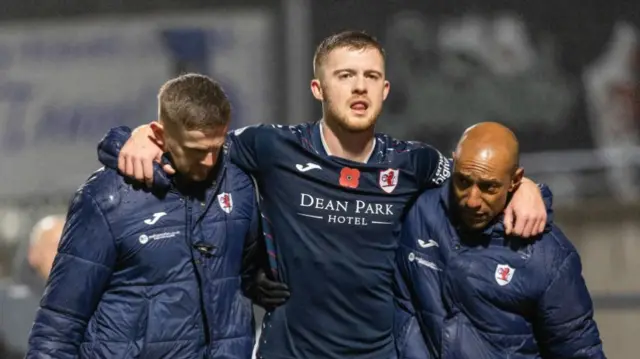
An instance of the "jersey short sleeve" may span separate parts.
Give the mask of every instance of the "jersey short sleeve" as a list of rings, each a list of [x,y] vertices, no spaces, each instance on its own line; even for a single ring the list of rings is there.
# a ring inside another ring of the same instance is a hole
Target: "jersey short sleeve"
[[[451,160],[442,155],[438,150],[431,146],[422,144],[421,146],[412,150],[410,155],[411,159],[411,165],[421,188],[432,188],[441,186],[451,175]]]
[[[228,135],[230,144],[228,149],[231,161],[240,168],[245,171],[251,173],[259,172],[266,167],[266,159],[270,156],[271,150],[269,145],[272,141],[275,129],[273,125],[256,125],[245,127],[231,131]]]

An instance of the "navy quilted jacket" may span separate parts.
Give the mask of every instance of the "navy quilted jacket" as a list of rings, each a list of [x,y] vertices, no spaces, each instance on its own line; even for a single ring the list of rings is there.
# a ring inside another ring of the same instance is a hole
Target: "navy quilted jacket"
[[[598,329],[593,317],[592,301],[581,273],[581,262],[577,251],[552,220],[550,212],[546,231],[537,241],[530,241],[505,236],[502,222],[498,221],[479,234],[466,233],[450,220],[449,188],[449,184],[440,188],[427,191],[418,200],[407,216],[402,229],[401,242],[397,258],[405,286],[405,297],[413,297],[413,304],[406,305],[415,317],[400,326],[401,353],[405,359],[492,359],[503,358],[518,359],[551,358],[556,359],[605,358]],[[550,211],[552,194],[544,186],[543,195]]]
[[[258,223],[254,192],[251,179],[222,156],[217,178],[213,185],[203,189],[179,188],[159,170],[155,173],[154,191],[137,188],[112,169],[104,168],[94,173],[75,195],[70,207],[62,240],[30,337],[27,358],[76,358],[107,359],[148,358],[195,359],[250,358],[254,342],[254,328],[251,302],[241,293],[242,259],[254,242]],[[116,167],[115,156],[121,143],[114,139],[103,143],[105,151],[100,153],[102,162]],[[123,139],[129,136],[126,130],[122,130]]]

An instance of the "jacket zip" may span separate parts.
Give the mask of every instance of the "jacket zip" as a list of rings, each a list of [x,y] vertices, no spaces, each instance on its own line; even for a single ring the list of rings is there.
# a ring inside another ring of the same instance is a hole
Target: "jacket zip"
[[[202,323],[204,331],[205,341],[205,345],[208,347],[210,343],[210,329],[208,325],[208,317],[205,305],[204,296],[203,279],[201,273],[200,266],[202,263],[201,259],[195,258],[192,237],[192,205],[191,198],[187,197],[182,197],[186,207],[186,234],[185,236],[188,248],[191,255],[192,263],[194,267],[199,291],[199,296],[201,312],[203,323]]]
[[[205,208],[193,222],[193,218],[192,208],[194,198],[190,197],[184,198],[186,204],[187,228],[187,244],[190,250],[193,266],[194,264],[198,284],[202,317],[203,319],[203,327],[205,331],[205,343],[208,348],[211,343],[211,336],[208,318],[208,314],[205,297],[206,297],[205,288],[203,284],[206,280],[202,271],[206,270],[205,263],[201,258],[206,254],[199,248],[195,248],[192,236],[193,230],[198,223],[205,218],[219,191],[226,171],[226,165],[223,165],[221,171],[212,187],[212,195]],[[200,255],[200,258],[195,258],[194,250],[197,250]],[[205,191],[205,201],[207,197]]]

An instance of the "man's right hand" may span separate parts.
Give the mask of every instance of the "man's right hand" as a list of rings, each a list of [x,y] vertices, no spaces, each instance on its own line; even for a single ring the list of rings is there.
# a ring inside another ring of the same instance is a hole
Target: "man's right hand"
[[[118,168],[120,172],[126,176],[134,178],[141,183],[144,182],[147,186],[151,187],[153,183],[153,161],[161,163],[163,152],[156,139],[150,125],[142,125],[133,131],[130,138],[123,146],[118,157]],[[168,164],[163,166],[163,170],[171,175],[176,171]]]

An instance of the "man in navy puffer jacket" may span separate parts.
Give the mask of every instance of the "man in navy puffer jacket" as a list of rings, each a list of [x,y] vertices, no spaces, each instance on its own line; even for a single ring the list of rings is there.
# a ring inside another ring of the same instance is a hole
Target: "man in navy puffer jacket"
[[[77,192],[70,206],[60,247],[30,335],[28,358],[119,358],[169,358],[173,359],[216,358],[250,358],[255,340],[251,302],[241,294],[242,257],[254,243],[258,230],[258,219],[252,182],[249,177],[229,162],[225,153],[225,138],[230,116],[230,104],[221,86],[202,75],[185,75],[165,83],[159,93],[159,121],[152,126],[178,174],[169,179],[158,167],[152,189],[147,190],[131,182],[112,169],[104,168],[94,173]]]
[[[482,123],[467,130],[460,141],[454,155],[454,169],[452,181],[442,188],[427,191],[421,196],[405,218],[397,260],[413,305],[407,305],[416,316],[402,326],[403,358],[425,358],[459,359],[540,358],[566,359],[573,358],[605,358],[598,329],[593,317],[592,301],[581,273],[581,260],[575,248],[549,217],[547,227],[539,240],[531,242],[505,235],[500,215],[524,173],[518,166],[518,142],[510,130],[496,123]],[[551,194],[544,196],[550,201]]]

